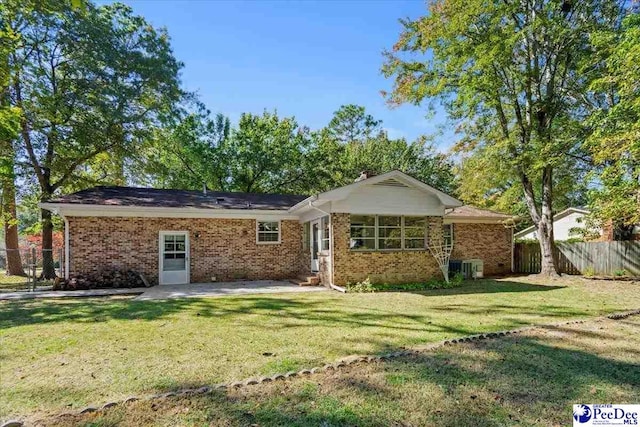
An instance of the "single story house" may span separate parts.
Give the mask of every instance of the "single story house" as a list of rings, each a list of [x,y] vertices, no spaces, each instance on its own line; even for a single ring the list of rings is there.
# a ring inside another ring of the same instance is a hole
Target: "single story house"
[[[554,240],[561,241],[567,240],[571,238],[579,238],[583,235],[577,230],[585,228],[585,224],[583,219],[585,215],[589,214],[588,210],[582,208],[570,207],[558,213],[553,216],[553,226]],[[513,234],[515,239],[524,240],[533,240],[537,239],[537,230],[535,226],[531,226]],[[601,230],[592,231],[599,234]]]
[[[175,284],[243,279],[285,279],[316,272],[324,285],[344,285],[369,278],[378,282],[416,282],[442,276],[437,263],[426,245],[437,237],[453,245],[452,259],[483,259],[485,276],[508,274],[512,268],[513,229],[507,224],[511,216],[462,205],[460,201],[400,171],[393,171],[312,196],[210,192],[122,187],[98,187],[63,196],[39,205],[63,217],[65,225],[65,276],[97,274],[107,269],[131,269],[144,273],[150,281],[161,284]]]

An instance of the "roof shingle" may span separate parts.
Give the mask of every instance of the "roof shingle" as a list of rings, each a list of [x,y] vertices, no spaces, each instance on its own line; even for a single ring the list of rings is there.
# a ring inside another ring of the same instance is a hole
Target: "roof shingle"
[[[50,203],[101,205],[108,206],[153,207],[216,209],[246,209],[269,210],[285,210],[308,197],[301,195],[263,194],[253,193],[227,192],[208,191],[205,195],[202,191],[144,188],[107,186],[99,186],[90,189],[84,190],[50,200]]]

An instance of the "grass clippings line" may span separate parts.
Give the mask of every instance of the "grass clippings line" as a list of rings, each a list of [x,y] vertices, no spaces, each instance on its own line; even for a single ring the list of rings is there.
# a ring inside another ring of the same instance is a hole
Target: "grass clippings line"
[[[606,319],[621,320],[636,315],[640,315],[640,308],[629,311],[591,318],[528,326],[516,329],[470,335],[464,337],[444,340],[410,349],[382,354],[377,356],[365,356],[353,355],[345,357],[333,363],[329,363],[321,366],[256,378],[249,378],[244,380],[186,389],[142,396],[131,396],[119,401],[112,401],[99,406],[89,406],[79,411],[73,412],[66,412],[59,414],[57,418],[69,417],[98,412],[120,405],[142,400],[146,401],[181,396],[198,395],[210,393],[214,391],[221,391],[231,388],[238,388],[287,379],[294,377],[310,375],[330,370],[337,370],[343,367],[360,363],[372,363],[432,351],[442,347],[456,344],[497,338],[521,333],[533,330],[576,324],[582,324],[588,321],[601,321]],[[23,426],[22,421],[12,420],[4,423],[0,427],[18,427]]]

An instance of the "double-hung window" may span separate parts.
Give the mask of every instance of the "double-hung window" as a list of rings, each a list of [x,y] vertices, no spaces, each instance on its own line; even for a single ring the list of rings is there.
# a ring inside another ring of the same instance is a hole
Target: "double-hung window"
[[[453,247],[453,224],[444,224],[443,227],[443,245],[448,248]]]
[[[329,223],[329,216],[324,216],[321,220],[321,250],[325,251],[329,250],[330,242],[329,234],[330,230]]]
[[[257,243],[280,243],[280,225],[279,221],[257,221]]]

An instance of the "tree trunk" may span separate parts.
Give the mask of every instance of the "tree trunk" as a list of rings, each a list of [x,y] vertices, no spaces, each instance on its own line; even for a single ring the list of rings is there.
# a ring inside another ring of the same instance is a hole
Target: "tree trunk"
[[[529,211],[532,220],[537,229],[537,235],[541,250],[541,274],[549,276],[558,276],[557,264],[553,252],[554,247],[553,238],[552,192],[552,168],[548,166],[543,170],[542,185],[542,199],[539,213],[536,201],[533,186],[527,174],[523,172],[520,173],[521,182],[523,186],[525,201]]]
[[[53,258],[53,226],[51,218],[51,212],[45,209],[41,209],[42,225],[42,251],[43,269],[40,278],[43,279],[54,279],[57,277]]]
[[[553,218],[552,207],[552,166],[547,166],[543,169],[542,182],[541,213],[537,226],[538,228],[538,239],[540,243],[541,251],[541,274],[548,276],[559,276],[556,260],[554,256]]]
[[[15,183],[11,177],[3,177],[2,188],[2,209],[4,216],[4,228],[5,236],[6,258],[7,263],[6,268],[7,275],[26,276],[23,267],[19,250],[19,243],[16,206],[15,197]]]

